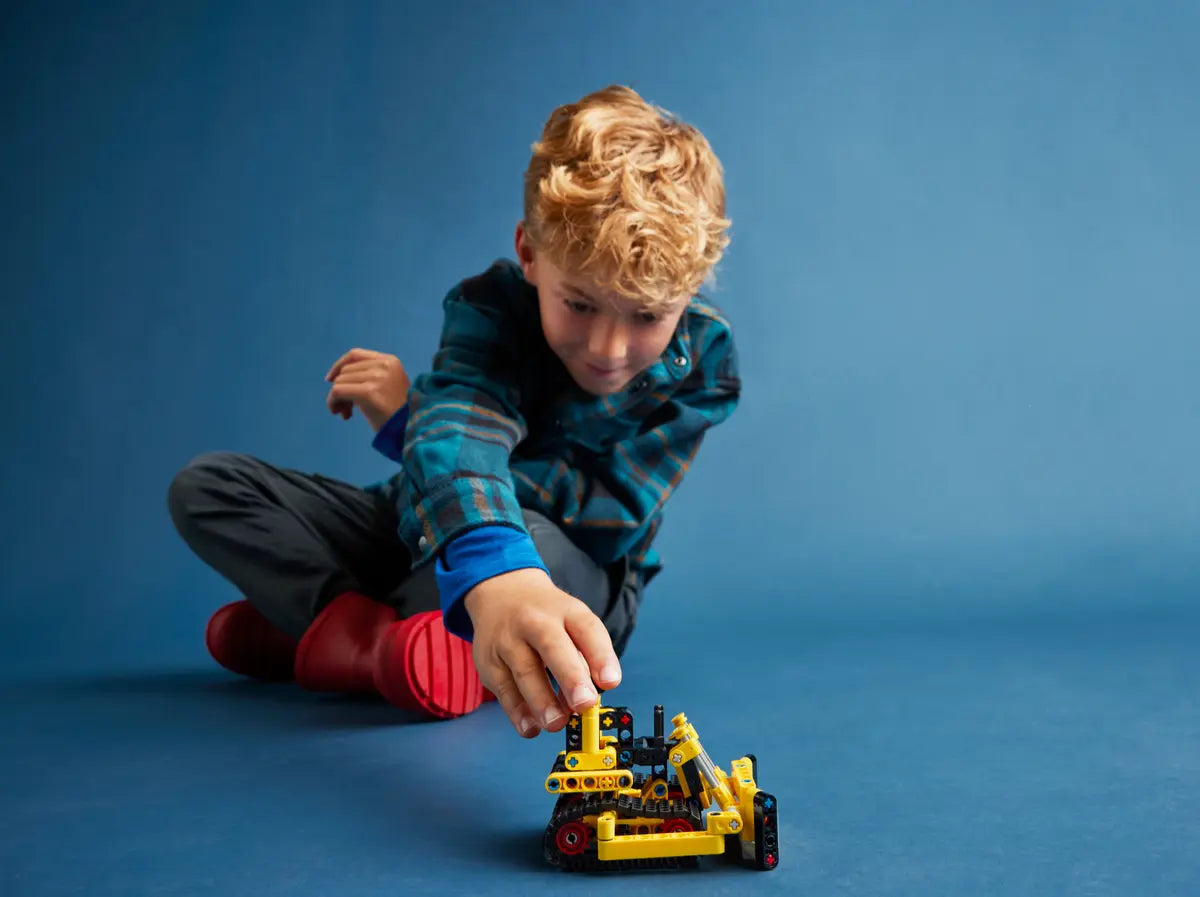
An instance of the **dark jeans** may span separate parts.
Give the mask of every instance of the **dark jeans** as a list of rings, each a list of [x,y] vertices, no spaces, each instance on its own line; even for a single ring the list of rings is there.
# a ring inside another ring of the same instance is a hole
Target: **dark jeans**
[[[169,512],[179,533],[199,558],[231,582],[270,622],[298,639],[327,604],[344,591],[355,590],[396,608],[401,617],[441,607],[432,564],[412,572],[412,557],[397,535],[397,511],[390,502],[360,487],[320,475],[279,468],[246,454],[208,453],[193,460],[173,478],[168,493]],[[622,653],[635,623],[642,588],[623,562],[608,568],[598,565],[545,516],[526,509],[524,522],[556,586],[582,601],[603,621],[618,653]]]

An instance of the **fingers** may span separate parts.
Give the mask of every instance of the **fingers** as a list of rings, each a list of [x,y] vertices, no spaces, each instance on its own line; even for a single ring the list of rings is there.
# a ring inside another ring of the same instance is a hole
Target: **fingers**
[[[345,367],[339,373],[331,382],[338,384],[359,385],[378,384],[382,381],[379,372],[368,369]]]
[[[567,721],[567,714],[564,713],[547,674],[544,659],[529,643],[521,642],[508,648],[507,656],[502,657],[506,664],[525,704],[537,724],[549,731],[559,731]]]
[[[349,383],[339,380],[330,390],[326,398],[326,405],[332,413],[341,414],[346,420],[351,416],[355,402],[361,400],[369,390],[364,384],[354,383]]]
[[[337,359],[325,376],[326,381],[332,381],[337,375],[340,370],[354,354],[357,350],[352,349]]]
[[[339,366],[332,379],[335,380],[344,377],[353,377],[362,378],[368,376],[377,376],[386,373],[387,367],[380,359],[374,358],[366,359],[352,359]]]
[[[483,677],[488,688],[496,697],[499,704],[518,733],[524,738],[535,738],[541,730],[536,718],[526,702],[518,685],[506,666],[501,663],[493,666]]]
[[[356,372],[347,366],[336,378],[332,387],[327,395],[327,405],[332,413],[341,414],[344,419],[349,419],[356,404],[363,406],[369,412],[369,406],[380,404],[382,385],[378,377],[369,373]]]
[[[567,630],[589,670],[591,678],[600,688],[607,690],[615,688],[620,684],[622,677],[621,667],[610,637],[603,623],[590,609],[583,608],[567,619]]]
[[[543,645],[541,650],[525,641],[516,641],[504,647],[485,679],[494,680],[495,686],[488,685],[516,730],[525,737],[534,737],[542,729],[551,732],[561,731],[568,721],[569,714],[590,707],[599,697],[591,685],[586,664],[563,630],[559,630],[560,636],[554,645]],[[563,689],[568,707],[564,708],[551,683],[547,666]]]
[[[559,686],[563,702],[572,712],[579,712],[592,706],[599,699],[587,663],[565,628],[560,627],[549,631],[533,646]],[[555,706],[553,711],[546,710],[547,716],[559,712],[558,701],[554,700]]]
[[[372,350],[357,348],[353,348],[339,358],[333,365],[325,376],[326,381],[331,381],[336,378],[341,369],[349,363],[377,358],[383,354]]]

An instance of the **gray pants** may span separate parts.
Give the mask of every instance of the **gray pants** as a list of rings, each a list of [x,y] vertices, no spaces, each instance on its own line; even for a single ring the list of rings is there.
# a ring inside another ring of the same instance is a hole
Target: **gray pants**
[[[432,564],[412,572],[412,556],[399,538],[397,511],[388,501],[360,487],[316,474],[278,468],[248,454],[208,453],[196,458],[173,477],[168,493],[169,512],[180,535],[199,558],[233,584],[251,604],[280,629],[299,639],[323,608],[342,592],[354,590],[396,608],[402,618],[441,607]],[[635,624],[641,585],[622,562],[608,568],[598,565],[545,516],[526,509],[523,520],[556,586],[585,603],[605,624],[618,654],[622,653]]]

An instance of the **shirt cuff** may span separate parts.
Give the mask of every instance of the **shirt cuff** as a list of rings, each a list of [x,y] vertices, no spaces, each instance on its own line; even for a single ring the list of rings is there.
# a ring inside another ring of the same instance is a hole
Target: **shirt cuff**
[[[477,584],[487,579],[519,569],[537,568],[549,573],[528,533],[503,525],[490,525],[473,529],[451,541],[435,561],[435,573],[446,630],[468,641],[473,641],[473,626],[463,603],[466,594]]]
[[[373,448],[397,463],[402,463],[405,431],[409,414],[408,404],[399,409],[380,429],[376,434],[372,442]]]

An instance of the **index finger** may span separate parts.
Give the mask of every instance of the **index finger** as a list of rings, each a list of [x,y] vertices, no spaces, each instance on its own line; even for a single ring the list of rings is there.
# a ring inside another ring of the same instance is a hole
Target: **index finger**
[[[567,619],[567,629],[589,669],[593,680],[600,688],[608,690],[620,684],[622,677],[621,667],[608,632],[602,621],[592,612],[586,608]]]
[[[549,633],[535,645],[535,649],[559,687],[561,695],[570,711],[579,712],[592,706],[599,698],[583,654],[570,635],[569,630],[559,628],[553,634]]]
[[[330,380],[336,376],[341,367],[353,360],[367,356],[372,353],[356,347],[343,354],[332,366],[326,376],[325,380]]]

